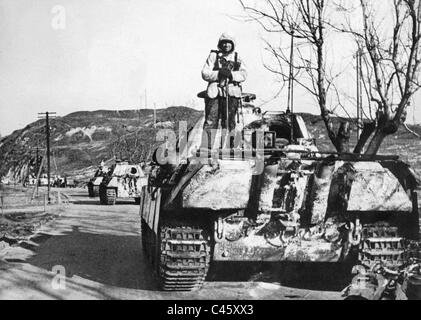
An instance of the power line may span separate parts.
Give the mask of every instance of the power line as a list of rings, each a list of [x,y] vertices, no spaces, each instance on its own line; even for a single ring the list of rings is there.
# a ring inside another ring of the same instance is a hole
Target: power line
[[[47,177],[48,181],[47,188],[48,203],[50,204],[51,203],[50,192],[50,180],[51,176],[50,165],[50,126],[49,121],[51,116],[51,118],[55,117],[56,113],[57,112],[48,112],[48,111],[44,113],[38,113],[38,117],[39,119],[43,119],[45,115],[46,125],[46,145],[47,151],[46,149],[47,161]]]
[[[154,126],[155,129],[156,127],[156,120],[157,122],[156,115],[156,105],[154,102],[153,120]]]
[[[357,84],[356,82],[357,96],[357,141],[359,140],[361,133],[361,128],[360,126],[362,121],[361,116],[362,101],[362,97],[361,72],[361,50],[359,47],[356,54],[356,78]]]
[[[294,59],[294,30],[292,30],[290,48],[290,68],[289,72],[288,91],[288,103],[287,110],[289,114],[290,111],[291,119],[290,135],[291,143],[293,143],[294,137],[294,127],[293,112],[294,112],[293,108],[293,104],[294,104],[293,100],[294,81],[293,69]]]
[[[147,89],[144,90],[144,96],[145,94],[144,98],[145,102],[145,109],[149,108],[148,107],[147,102]]]

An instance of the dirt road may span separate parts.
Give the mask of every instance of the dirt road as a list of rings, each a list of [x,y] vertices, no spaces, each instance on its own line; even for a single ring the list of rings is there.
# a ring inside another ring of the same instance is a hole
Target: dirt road
[[[97,199],[88,198],[86,190],[80,189],[66,190],[72,202],[56,220],[42,227],[38,234],[28,242],[23,243],[18,247],[11,247],[0,252],[0,299],[341,299],[339,290],[343,288],[345,283],[338,282],[338,270],[332,271],[324,267],[305,269],[294,265],[284,266],[276,265],[248,264],[241,266],[228,263],[216,265],[211,272],[211,277],[200,291],[192,293],[167,293],[158,291],[152,276],[152,271],[143,255],[140,240],[140,229],[138,207],[132,202],[119,202],[114,206],[102,206]],[[308,286],[302,289],[303,282]]]

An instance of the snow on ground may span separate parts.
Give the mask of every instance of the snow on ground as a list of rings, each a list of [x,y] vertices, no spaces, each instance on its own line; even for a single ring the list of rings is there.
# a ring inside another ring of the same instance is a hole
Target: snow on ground
[[[85,135],[88,136],[91,141],[93,140],[92,137],[93,134],[98,130],[107,131],[105,132],[110,132],[113,130],[109,127],[102,127],[93,126],[89,127],[79,127],[73,128],[66,132],[65,135],[69,137],[70,137],[75,134],[81,132]]]

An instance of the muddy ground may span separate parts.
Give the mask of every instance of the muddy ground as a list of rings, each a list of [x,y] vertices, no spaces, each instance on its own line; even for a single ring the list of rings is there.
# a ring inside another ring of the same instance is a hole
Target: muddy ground
[[[87,196],[87,189],[66,189],[70,202],[58,216],[42,225],[33,237],[0,250],[0,299],[342,299],[340,291],[349,283],[350,275],[348,266],[319,265],[275,264],[249,263],[240,264],[228,263],[219,263],[212,268],[208,279],[200,291],[192,293],[169,293],[159,291],[152,275],[152,271],[143,255],[140,240],[140,225],[138,207],[131,201],[120,201],[114,206],[101,206],[98,199],[92,199]]]

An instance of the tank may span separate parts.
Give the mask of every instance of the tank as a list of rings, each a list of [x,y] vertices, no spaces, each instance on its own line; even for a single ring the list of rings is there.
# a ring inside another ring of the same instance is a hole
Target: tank
[[[102,164],[101,164],[96,171],[94,175],[89,181],[87,185],[89,198],[90,197],[98,197],[99,195],[99,188],[101,183],[103,179],[108,173],[108,168]]]
[[[409,167],[395,156],[370,156],[319,152],[300,115],[280,112],[262,113],[251,105],[241,110],[239,127],[243,138],[241,145],[229,150],[216,147],[208,152],[199,148],[202,132],[203,118],[189,131],[186,145],[172,148],[166,143],[156,151],[149,178],[142,195],[140,206],[142,246],[155,272],[162,289],[170,291],[187,291],[199,289],[208,275],[209,268],[214,262],[227,261],[241,263],[248,261],[271,262],[290,261],[312,263],[328,262],[373,265],[380,261],[390,268],[397,268],[413,253],[411,242],[418,240],[419,220],[415,176]]]
[[[108,174],[103,177],[99,187],[99,193],[100,203],[106,205],[114,205],[117,198],[126,199],[134,199],[136,204],[140,203],[142,188],[147,182],[146,178],[140,165],[129,164],[127,161],[120,161],[113,165],[110,169]]]

